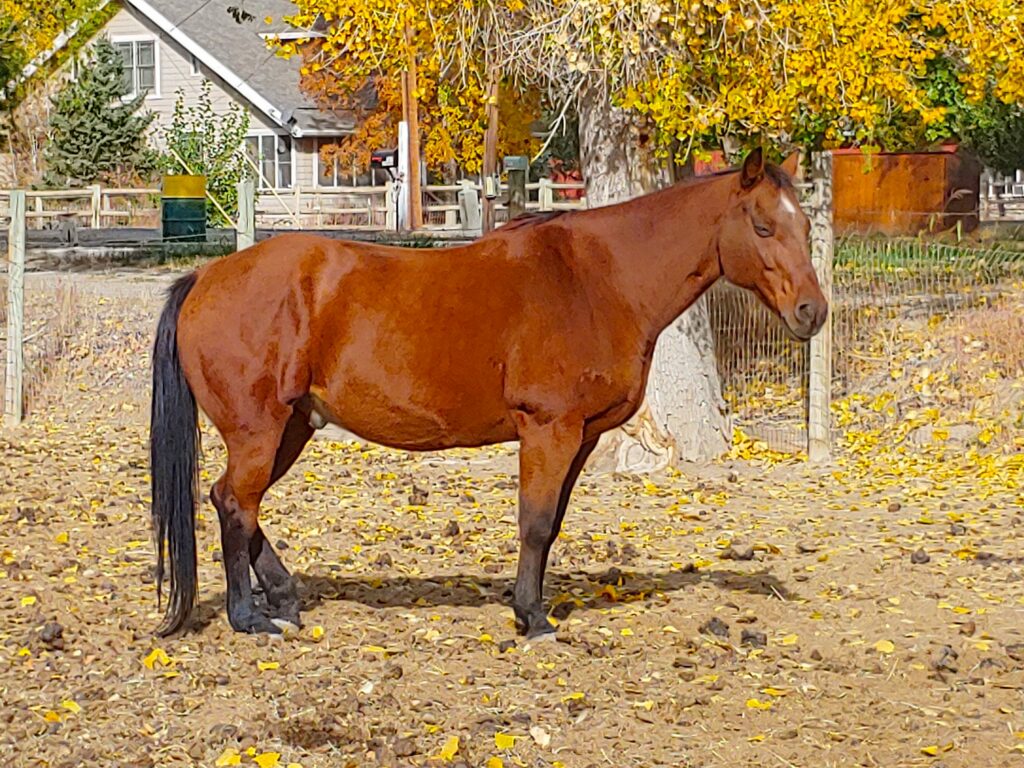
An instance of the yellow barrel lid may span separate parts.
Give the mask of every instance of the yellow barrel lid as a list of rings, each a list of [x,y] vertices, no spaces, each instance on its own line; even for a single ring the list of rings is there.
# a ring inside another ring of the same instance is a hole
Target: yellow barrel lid
[[[163,197],[174,198],[205,198],[206,177],[201,175],[167,175],[163,177],[162,193]]]

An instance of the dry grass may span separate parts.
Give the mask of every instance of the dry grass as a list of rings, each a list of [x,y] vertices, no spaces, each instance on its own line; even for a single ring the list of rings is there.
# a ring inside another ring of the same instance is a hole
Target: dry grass
[[[23,413],[31,414],[37,399],[47,385],[68,350],[80,317],[81,310],[77,292],[73,285],[60,281],[50,287],[26,290],[23,335],[24,363]],[[5,280],[0,283],[0,391],[6,386],[7,340],[7,284]]]
[[[997,306],[984,309],[972,310],[963,316],[962,325],[963,335],[958,339],[957,354],[962,359],[965,346],[980,344],[989,353],[993,363],[999,366],[1005,375],[1012,377],[1024,374],[1024,306]]]

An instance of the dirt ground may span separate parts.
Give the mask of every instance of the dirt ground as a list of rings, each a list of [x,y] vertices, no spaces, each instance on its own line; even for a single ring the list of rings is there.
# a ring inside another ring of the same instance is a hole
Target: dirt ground
[[[837,419],[847,427],[832,465],[813,468],[738,435],[732,455],[712,465],[647,478],[584,474],[554,553],[546,590],[559,623],[558,642],[526,646],[515,634],[508,600],[516,559],[514,447],[415,455],[326,438],[317,440],[266,500],[263,525],[302,584],[305,628],[283,641],[234,634],[227,625],[215,512],[205,504],[199,524],[201,606],[192,632],[160,639],[147,504],[148,352],[163,280],[81,278],[77,281],[82,324],[26,425],[0,431],[0,753],[10,766],[421,766],[777,766],[992,767],[1024,764],[1024,520],[1019,403],[992,396],[1021,389],[984,345],[961,344],[988,395],[965,397],[967,384],[942,384],[943,360],[930,361],[923,385],[940,400],[944,389],[957,388],[956,412],[978,419],[974,433],[947,422],[952,403],[931,405],[916,378],[927,356],[905,355],[889,378],[923,401],[919,408],[877,393],[836,403]],[[224,453],[214,432],[206,432],[202,478],[207,487],[223,467]],[[869,421],[898,406],[887,428]]]

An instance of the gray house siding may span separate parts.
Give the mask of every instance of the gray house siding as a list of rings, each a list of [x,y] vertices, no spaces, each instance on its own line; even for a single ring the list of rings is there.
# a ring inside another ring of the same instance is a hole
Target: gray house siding
[[[246,102],[214,72],[206,67],[175,41],[168,38],[132,7],[123,7],[96,35],[106,37],[113,43],[153,43],[155,52],[155,86],[145,100],[145,107],[156,114],[152,129],[154,142],[160,144],[163,130],[170,125],[179,91],[184,94],[187,102],[197,100],[205,80],[212,82],[211,93],[214,112],[225,113],[234,105],[240,106],[248,113],[250,121],[249,133],[251,145],[282,147],[290,145],[289,161],[290,171],[287,187],[301,186],[306,187],[317,186],[319,178],[317,151],[318,141],[326,143],[334,138],[291,137],[281,126],[275,124],[262,112]],[[269,168],[278,168],[272,159],[264,158],[259,164],[270,173]],[[274,177],[261,182],[261,186],[280,186],[276,171]]]

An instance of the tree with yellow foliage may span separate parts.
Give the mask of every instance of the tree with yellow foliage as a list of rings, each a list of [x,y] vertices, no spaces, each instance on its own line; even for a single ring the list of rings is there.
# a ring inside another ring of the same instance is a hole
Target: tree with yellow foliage
[[[950,71],[968,102],[993,97],[1006,104],[1024,103],[1024,17],[1019,0],[436,0],[298,0],[297,24],[310,26],[321,13],[330,29],[309,66],[364,73],[401,71],[409,49],[397,32],[409,24],[427,97],[436,99],[442,82],[452,84],[461,101],[430,104],[437,133],[453,146],[481,132],[486,75],[493,71],[576,111],[579,123],[581,164],[591,206],[613,202],[645,192],[669,180],[667,155],[767,141],[780,147],[878,146],[901,148],[919,146],[954,127],[950,114],[957,108],[935,84],[938,70]],[[648,391],[646,416],[614,445],[620,469],[650,469],[681,458],[702,458],[724,451],[729,438],[706,313],[700,302],[662,337]],[[455,153],[462,163],[475,152]]]
[[[395,144],[398,121],[403,118],[403,74],[415,67],[415,88],[409,96],[417,102],[422,154],[428,168],[450,179],[458,168],[470,173],[481,172],[490,72],[487,58],[472,55],[486,48],[478,44],[485,29],[472,26],[462,0],[298,0],[296,15],[288,20],[300,28],[311,28],[321,16],[326,22],[324,33],[309,40],[279,43],[281,55],[303,55],[302,88],[326,107],[353,112],[359,119],[356,135],[325,149],[326,159],[337,159],[342,166],[367,167],[371,150]],[[530,124],[540,112],[536,93],[501,88],[498,98],[501,152],[509,154],[530,154],[540,145],[530,134]]]
[[[522,82],[531,83],[575,107],[579,117],[581,162],[591,205],[609,203],[639,194],[668,180],[665,159],[672,152],[684,157],[695,150],[764,142],[787,147],[884,146],[892,149],[920,147],[956,130],[958,106],[936,82],[939,71],[949,72],[970,104],[990,96],[1005,104],[1024,103],[1024,13],[1018,0],[490,0],[499,48],[489,52]],[[661,338],[642,418],[620,435],[613,448],[619,470],[649,469],[682,458],[703,458],[723,451],[729,438],[705,311],[700,302]]]

